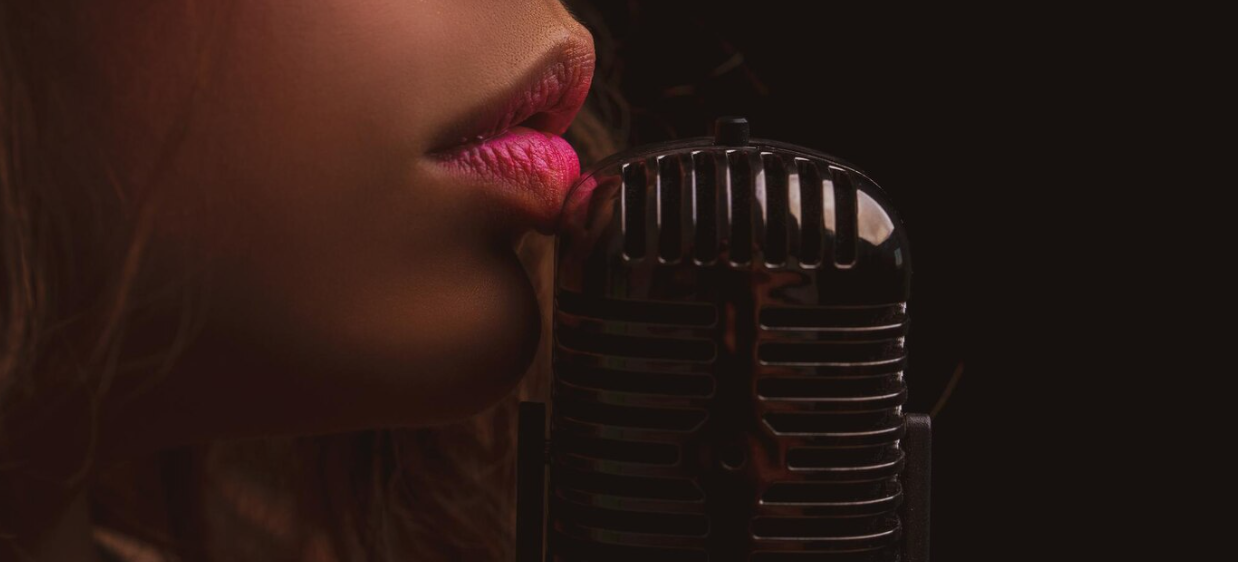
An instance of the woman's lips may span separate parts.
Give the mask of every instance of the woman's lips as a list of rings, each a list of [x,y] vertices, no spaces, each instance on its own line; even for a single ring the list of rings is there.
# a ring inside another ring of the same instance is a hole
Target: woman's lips
[[[503,208],[515,212],[514,218],[544,234],[553,234],[562,205],[568,191],[579,175],[579,162],[576,152],[561,136],[517,125],[494,137],[468,143],[438,155],[439,163],[452,172],[466,177],[469,181],[481,183],[490,193],[499,196]]]
[[[429,154],[443,169],[471,183],[479,184],[496,203],[500,213],[495,219],[517,228],[533,228],[544,234],[553,234],[567,193],[580,173],[579,160],[573,148],[561,137],[577,114],[587,95],[593,72],[595,57],[591,40],[587,36],[572,38],[556,47],[549,55],[549,60],[527,76],[519,88],[469,113],[439,136],[443,141]]]

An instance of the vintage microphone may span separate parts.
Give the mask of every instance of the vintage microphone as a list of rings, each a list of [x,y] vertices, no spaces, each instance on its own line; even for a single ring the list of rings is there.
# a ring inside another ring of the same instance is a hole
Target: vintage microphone
[[[833,157],[794,145],[750,138],[746,119],[719,118],[714,137],[644,146],[612,156],[583,174],[566,201],[556,251],[552,401],[547,441],[545,404],[522,402],[520,418],[517,561],[758,562],[834,561],[923,562],[928,560],[929,418],[902,412],[910,264],[905,230],[880,190],[864,173]]]

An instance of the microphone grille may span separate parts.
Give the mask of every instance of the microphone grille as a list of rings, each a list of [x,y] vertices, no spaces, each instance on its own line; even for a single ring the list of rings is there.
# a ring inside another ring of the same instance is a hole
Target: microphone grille
[[[556,251],[549,547],[554,560],[748,560],[769,562],[816,559],[882,561],[897,560],[902,453],[906,312],[910,272],[904,229],[877,186],[862,172],[835,158],[794,145],[746,137],[742,143],[700,139],[643,147],[605,160],[581,177],[565,205]]]
[[[754,261],[770,268],[787,267],[789,256],[797,264],[814,268],[826,262],[847,268],[856,259],[857,227],[857,192],[851,171],[825,162],[784,153],[746,148],[708,149],[654,155],[621,164],[622,193],[620,208],[624,256],[631,261],[651,257],[671,264],[688,257],[700,265],[708,265],[721,258],[733,267],[744,267]]]

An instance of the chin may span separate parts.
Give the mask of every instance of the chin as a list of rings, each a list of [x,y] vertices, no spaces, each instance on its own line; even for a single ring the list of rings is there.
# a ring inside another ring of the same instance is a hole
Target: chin
[[[425,292],[415,296],[416,310],[390,315],[397,307],[376,311],[375,316],[391,315],[344,337],[344,349],[352,349],[339,357],[341,363],[352,357],[366,372],[356,378],[373,383],[367,390],[368,397],[358,396],[358,403],[369,403],[374,413],[384,412],[378,420],[363,413],[363,420],[372,425],[411,426],[457,421],[479,413],[498,402],[518,384],[534,360],[541,337],[543,319],[536,291],[516,254],[507,248],[482,264],[473,264],[469,279],[452,279],[432,293],[434,298],[427,299]]]
[[[347,274],[331,268],[317,275],[287,276],[278,284],[236,283],[217,292],[211,319],[191,350],[172,390],[180,416],[214,417],[223,433],[230,437],[325,433],[391,427],[414,427],[462,420],[493,406],[519,383],[537,355],[544,322],[536,288],[511,243],[473,246],[470,252],[443,251],[440,255],[469,257],[420,264],[408,271],[389,270],[382,275]]]

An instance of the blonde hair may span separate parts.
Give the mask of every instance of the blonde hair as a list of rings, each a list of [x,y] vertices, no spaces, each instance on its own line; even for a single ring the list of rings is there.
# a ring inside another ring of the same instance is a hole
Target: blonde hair
[[[144,197],[130,197],[109,179],[107,163],[92,160],[76,114],[58,103],[69,84],[48,70],[81,63],[77,45],[64,37],[39,0],[14,0],[0,3],[0,335],[0,551],[19,554],[20,538],[39,531],[78,492],[87,488],[99,543],[139,559],[143,549],[163,560],[380,560],[392,558],[426,560],[508,560],[513,546],[515,410],[520,400],[547,399],[551,318],[544,316],[541,348],[522,384],[496,405],[467,421],[429,428],[379,430],[338,435],[206,443],[98,470],[92,465],[96,411],[119,373],[153,373],[173,366],[178,346],[193,335],[192,306],[186,303],[181,331],[162,356],[121,364],[126,319],[154,301],[192,303],[192,297],[134,285],[149,258],[145,253],[146,230],[159,208],[158,189],[143,189]],[[619,149],[627,114],[609,79],[609,39],[591,8],[573,5],[573,12],[594,31],[599,58],[594,90],[567,135],[586,165]],[[552,237],[529,233],[518,251],[547,310],[552,296]],[[50,440],[74,459],[63,474],[35,474],[37,443]],[[56,490],[40,515],[30,512],[34,491]],[[46,415],[54,415],[64,435],[47,433]],[[120,232],[101,229],[118,216],[126,218]],[[169,513],[167,522],[152,521],[146,513]]]

